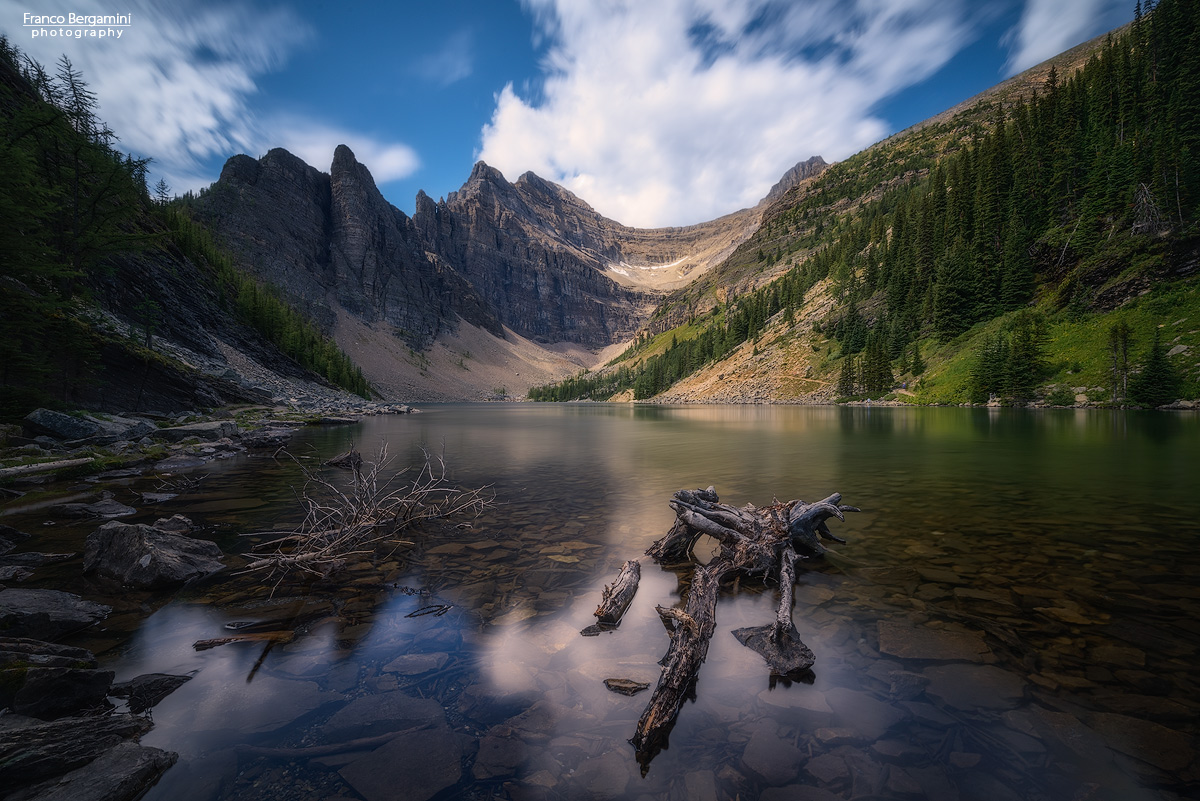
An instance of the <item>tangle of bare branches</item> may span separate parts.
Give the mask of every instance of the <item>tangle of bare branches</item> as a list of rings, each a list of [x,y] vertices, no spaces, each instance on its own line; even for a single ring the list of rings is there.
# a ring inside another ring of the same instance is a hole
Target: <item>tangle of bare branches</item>
[[[387,443],[383,442],[373,463],[350,459],[351,478],[349,484],[324,477],[289,455],[301,467],[305,480],[300,496],[306,517],[295,530],[253,547],[253,559],[242,572],[262,571],[278,582],[296,570],[324,577],[345,566],[348,557],[369,554],[385,544],[394,548],[413,543],[396,538],[399,533],[424,521],[466,517],[475,518],[495,502],[491,486],[473,489],[456,486],[449,480],[444,458],[423,449],[424,463],[385,476],[389,461]]]

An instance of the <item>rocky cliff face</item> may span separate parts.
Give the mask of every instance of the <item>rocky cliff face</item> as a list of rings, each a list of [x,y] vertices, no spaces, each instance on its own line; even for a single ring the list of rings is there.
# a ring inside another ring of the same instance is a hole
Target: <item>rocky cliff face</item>
[[[330,251],[330,178],[284,150],[275,148],[259,160],[241,154],[226,161],[219,180],[202,199],[198,207],[200,219],[240,256],[240,263],[281,289],[296,306],[324,326],[332,324],[333,314],[322,302],[333,279]]]
[[[384,200],[368,171],[345,145],[336,150],[329,175],[320,172],[284,150],[276,149],[257,161],[245,155],[229,159],[218,182],[198,203],[200,216],[255,274],[283,290],[287,298],[329,330],[341,309],[370,324],[385,324],[413,347],[422,348],[461,318],[501,336],[499,322],[467,282],[427,250],[411,219]]]
[[[605,266],[621,258],[620,247],[608,230],[614,226],[569,192],[528,173],[512,185],[497,171],[479,162],[462,189],[437,205],[424,194],[419,195],[414,220],[428,245],[461,273],[482,295],[501,322],[523,336],[539,342],[571,342],[598,349],[632,335],[652,309],[657,295],[618,284],[605,274]]]
[[[252,271],[284,290],[291,301],[332,331],[340,309],[370,325],[385,323],[412,346],[421,350],[463,320],[503,337],[503,326],[537,343],[572,343],[596,350],[631,337],[645,322],[665,291],[684,285],[725,257],[757,227],[759,213],[752,208],[697,226],[648,230],[629,228],[604,217],[567,190],[528,172],[512,183],[486,164],[478,163],[461,189],[439,203],[419,193],[413,219],[390,205],[378,191],[369,172],[345,146],[338,147],[327,175],[278,148],[257,161],[242,155],[228,160],[220,179],[199,201],[200,215]]]

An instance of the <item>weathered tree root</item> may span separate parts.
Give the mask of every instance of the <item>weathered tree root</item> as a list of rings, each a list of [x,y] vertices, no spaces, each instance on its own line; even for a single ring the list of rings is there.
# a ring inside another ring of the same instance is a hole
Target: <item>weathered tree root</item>
[[[644,770],[662,747],[684,701],[693,694],[698,671],[704,661],[715,626],[715,615],[720,583],[729,574],[778,576],[782,593],[775,622],[766,626],[742,629],[733,632],[741,642],[764,656],[773,673],[784,675],[808,668],[815,661],[812,653],[800,639],[791,618],[796,559],[820,557],[826,550],[819,539],[845,543],[830,532],[825,522],[830,516],[843,520],[845,511],[860,511],[855,507],[840,504],[841,495],[836,493],[814,504],[796,500],[760,508],[750,505],[739,509],[721,503],[713,487],[704,490],[678,491],[670,503],[678,518],[669,532],[646,551],[659,562],[676,563],[694,560],[692,550],[701,535],[708,535],[719,541],[719,552],[707,565],[697,566],[683,608],[657,608],[670,637],[670,645],[662,663],[662,674],[631,739]]]
[[[616,580],[604,588],[601,601],[594,613],[598,622],[585,628],[580,632],[585,636],[595,636],[603,632],[615,629],[635,596],[640,579],[640,563],[634,559],[625,562]]]

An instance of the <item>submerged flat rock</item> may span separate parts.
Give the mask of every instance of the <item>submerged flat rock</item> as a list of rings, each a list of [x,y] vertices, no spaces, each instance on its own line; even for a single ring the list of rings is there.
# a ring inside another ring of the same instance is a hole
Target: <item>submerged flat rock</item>
[[[1157,723],[1114,713],[1094,713],[1087,717],[1092,728],[1110,748],[1167,771],[1180,771],[1197,759],[1197,743],[1194,737]]]
[[[340,693],[324,691],[314,682],[285,680],[261,674],[255,676],[252,682],[239,681],[207,686],[207,695],[200,699],[191,718],[186,724],[192,731],[210,731],[233,730],[245,733],[262,733],[276,731],[323,705],[344,699]]]
[[[938,630],[920,626],[913,626],[903,621],[882,620],[878,622],[879,650],[883,653],[903,659],[978,662],[991,661],[992,653],[980,634],[969,632]]]
[[[1009,709],[1017,706],[1024,696],[1025,682],[1015,674],[992,665],[951,664],[926,668],[924,674],[931,682],[925,693],[951,707],[970,711],[984,709]]]
[[[458,783],[462,776],[462,762],[469,739],[446,729],[420,731],[400,735],[385,745],[342,768],[338,773],[367,801],[394,801],[399,797],[408,801],[426,801],[445,789]]]
[[[804,760],[804,754],[787,739],[781,738],[778,733],[776,724],[768,720],[762,720],[754,729],[743,753],[742,763],[749,772],[761,778],[769,785],[785,784],[795,779]]]
[[[907,716],[905,712],[866,693],[843,688],[834,688],[826,693],[825,698],[835,714],[838,725],[851,726],[864,734],[870,740],[878,739]]]
[[[323,740],[330,742],[370,736],[421,726],[440,726],[445,724],[445,712],[436,701],[414,697],[401,690],[362,696],[349,703],[332,716],[320,729]]]

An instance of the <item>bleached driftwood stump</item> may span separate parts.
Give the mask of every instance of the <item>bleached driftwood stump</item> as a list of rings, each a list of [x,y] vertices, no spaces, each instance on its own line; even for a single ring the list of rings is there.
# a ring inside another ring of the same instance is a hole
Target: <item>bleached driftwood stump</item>
[[[860,511],[855,507],[840,504],[841,495],[836,493],[816,503],[793,500],[760,508],[750,505],[740,508],[721,504],[713,486],[703,490],[676,492],[670,504],[677,518],[668,534],[654,543],[646,553],[660,562],[673,563],[692,561],[692,549],[701,535],[708,535],[719,542],[719,553],[706,565],[696,565],[683,608],[656,608],[671,638],[661,676],[631,740],[644,766],[661,749],[684,700],[690,696],[714,631],[716,607],[721,580],[736,573],[774,577],[779,581],[781,597],[774,624],[733,631],[741,642],[764,656],[773,673],[784,675],[811,667],[814,656],[801,640],[791,618],[796,559],[817,557],[826,552],[819,539],[845,543],[829,531],[826,522],[831,516],[843,520],[845,511]]]

